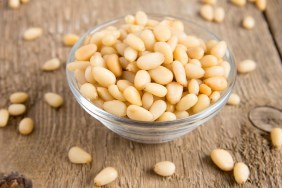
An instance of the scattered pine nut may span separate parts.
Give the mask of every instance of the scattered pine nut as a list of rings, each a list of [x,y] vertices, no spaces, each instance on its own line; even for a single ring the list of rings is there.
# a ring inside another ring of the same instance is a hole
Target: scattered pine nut
[[[252,18],[254,17],[248,16],[244,18],[242,24],[245,29],[252,29],[255,25],[255,20]]]
[[[9,114],[13,116],[16,116],[24,114],[26,110],[26,106],[22,104],[11,104],[8,108]]]
[[[5,127],[7,125],[9,118],[9,113],[7,109],[0,109],[0,127]]]
[[[43,32],[42,28],[37,27],[33,27],[28,29],[24,32],[23,37],[24,39],[28,41],[34,40],[40,37],[41,35],[42,37]]]
[[[231,0],[231,1],[234,5],[242,7],[246,5],[246,0]]]
[[[63,105],[63,98],[59,95],[55,93],[49,92],[44,95],[44,99],[47,103],[48,104],[52,107],[54,108],[58,108]]]
[[[112,167],[107,167],[105,168],[97,174],[95,178],[94,179],[94,184],[95,186],[99,186],[99,187],[110,183],[114,181],[118,176],[118,173],[116,169]]]
[[[9,0],[9,3],[8,4],[10,8],[15,9],[19,8],[20,6],[20,0]]]
[[[282,145],[282,129],[280,128],[273,128],[271,131],[271,138],[272,144],[275,148],[280,149]]]
[[[32,119],[27,117],[28,118],[25,118],[20,121],[18,129],[20,134],[24,135],[28,135],[32,132],[34,127],[34,123]]]
[[[221,149],[216,149],[211,152],[211,158],[212,160],[218,168],[219,167],[221,170],[226,171],[231,171],[233,169],[234,165],[234,161],[230,153],[225,150]]]
[[[76,146],[72,147],[71,147],[68,153],[68,157],[71,162],[77,164],[84,164],[89,163],[93,160],[92,159],[91,155],[81,148]]]
[[[244,73],[248,73],[254,71],[256,68],[256,63],[252,60],[245,60],[241,62],[240,62],[237,67],[238,72],[244,74]]]
[[[63,40],[64,45],[68,46],[72,46],[79,40],[79,36],[75,34],[69,33],[71,34],[68,34],[64,35]]]
[[[176,170],[175,164],[169,161],[161,161],[163,162],[159,162],[155,164],[154,168],[154,172],[157,174],[161,176],[170,176],[174,174],[175,172],[175,168]]]
[[[214,17],[214,11],[212,6],[207,4],[202,6],[201,6],[200,10],[200,14],[202,17],[203,18],[208,21],[212,21]]]
[[[207,4],[215,5],[217,2],[217,0],[201,0],[202,3]]]
[[[247,165],[241,162],[239,162],[235,164],[234,169],[234,173],[233,171],[234,177],[235,179],[238,184],[244,184],[247,180],[250,174],[250,173],[249,169]]]
[[[61,64],[59,59],[55,58],[51,59],[45,62],[44,65],[40,68],[44,71],[53,71],[59,69],[59,68]]]
[[[223,8],[221,7],[216,7],[214,11],[214,21],[218,23],[224,22],[223,21],[225,16],[225,12]]]
[[[265,11],[267,5],[267,1],[265,0],[256,0],[256,4],[257,8],[261,11]]]
[[[240,103],[240,98],[237,94],[233,93],[232,93],[229,98],[227,102],[227,104],[232,105],[239,105]]]
[[[23,103],[27,101],[29,97],[27,93],[25,92],[16,92],[12,94],[11,94],[9,98],[11,103],[16,104]]]

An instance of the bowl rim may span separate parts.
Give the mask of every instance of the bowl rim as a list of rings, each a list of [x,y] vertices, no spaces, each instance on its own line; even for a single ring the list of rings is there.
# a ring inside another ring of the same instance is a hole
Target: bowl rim
[[[117,116],[106,111],[98,107],[93,103],[80,94],[79,88],[74,85],[75,81],[74,73],[66,68],[66,75],[68,84],[71,90],[77,101],[81,105],[83,105],[78,98],[89,104],[95,111],[92,111],[94,114],[104,119],[125,123],[128,125],[135,124],[131,126],[142,128],[148,128],[152,127],[157,128],[165,128],[174,127],[180,124],[186,123],[188,127],[189,124],[199,120],[207,117],[213,113],[213,111],[217,109],[221,104],[226,102],[234,87],[236,80],[237,73],[235,63],[231,51],[228,46],[225,56],[226,61],[228,61],[230,65],[230,72],[228,78],[228,84],[227,88],[220,93],[222,94],[218,100],[207,108],[200,112],[184,118],[178,119],[172,121],[158,122],[154,121],[152,122],[132,120],[132,119]],[[107,21],[97,25],[89,30],[80,37],[69,53],[66,65],[66,67],[69,63],[74,61],[73,57],[75,53],[76,49],[78,49],[84,41],[87,36],[107,27],[119,22],[123,21],[126,15],[125,15]],[[214,34],[203,26],[191,20],[171,15],[161,14],[155,14],[147,13],[148,17],[154,19],[159,19],[170,18],[184,22],[187,24],[191,24],[195,26],[204,32],[205,32],[217,41],[221,41],[221,39]],[[120,123],[115,125],[120,126]]]

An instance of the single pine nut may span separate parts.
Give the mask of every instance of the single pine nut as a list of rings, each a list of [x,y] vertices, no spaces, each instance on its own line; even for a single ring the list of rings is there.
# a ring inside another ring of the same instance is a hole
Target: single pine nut
[[[173,80],[173,74],[170,70],[165,67],[161,66],[158,67],[154,69],[149,70],[149,75],[151,76],[152,80],[153,80],[157,83],[163,85],[165,85],[169,83]]]
[[[152,105],[154,101],[154,98],[152,94],[147,92],[145,92],[142,97],[142,105],[145,109],[149,110]]]
[[[187,51],[188,57],[192,58],[193,59],[201,59],[204,55],[204,49],[200,47],[195,47],[191,48],[188,48]]]
[[[273,128],[271,131],[271,137],[272,145],[276,148],[280,149],[282,145],[282,129],[280,128]]]
[[[168,102],[166,102],[167,105],[166,112],[174,112],[175,110],[175,105],[171,104]]]
[[[172,51],[173,53],[178,43],[178,37],[176,36],[172,36],[167,42],[167,43],[170,47]]]
[[[41,66],[42,70],[47,71],[52,71],[56,70],[60,67],[60,63],[61,64],[59,59],[58,58],[54,58],[52,59],[51,59],[45,62],[43,66],[42,67]]]
[[[134,24],[135,20],[135,17],[131,15],[129,15],[125,16],[124,20],[125,18],[125,23],[130,24]]]
[[[90,60],[91,56],[97,51],[97,46],[94,44],[87,44],[89,45],[85,45],[76,50],[75,54],[75,58],[79,61],[86,61]]]
[[[244,74],[244,73],[248,73],[255,70],[256,68],[256,63],[252,60],[245,60],[241,62],[240,62],[237,67],[238,72]]]
[[[144,28],[144,26],[136,25],[129,25],[129,30],[128,28],[129,33],[134,33],[132,34],[139,35],[141,33]]]
[[[110,101],[104,102],[103,107],[104,110],[108,112],[117,116],[123,117],[126,116],[126,112],[127,106],[122,102],[118,100],[114,100]]]
[[[28,135],[32,132],[34,127],[34,123],[32,119],[27,117],[28,118],[25,118],[20,121],[18,129],[20,134],[24,135]]]
[[[68,153],[68,157],[71,162],[77,164],[84,164],[89,163],[93,160],[92,159],[91,155],[81,148],[76,146],[72,147],[71,147]]]
[[[29,97],[27,93],[25,92],[16,92],[10,95],[10,102],[15,104],[19,103],[23,103],[27,101]]]
[[[0,127],[5,127],[7,125],[9,118],[9,113],[7,109],[0,109]]]
[[[201,62],[197,59],[190,59],[189,62],[191,64],[193,64],[199,67],[202,67]]]
[[[198,94],[198,100],[196,104],[194,105],[192,109],[194,113],[197,113],[202,111],[210,105],[210,100],[208,96],[204,94],[200,94],[199,96]]]
[[[225,74],[224,72],[224,77],[227,78],[228,78],[231,68],[230,64],[226,61],[224,61],[219,65],[223,67]]]
[[[110,183],[114,181],[118,176],[118,173],[116,169],[112,167],[107,167],[105,168],[97,174],[95,178],[94,179],[94,184],[95,186],[99,186],[99,187]]]
[[[134,49],[138,51],[145,51],[145,45],[144,43],[140,38],[133,34],[128,34],[124,42]]]
[[[130,105],[129,107],[128,105],[127,112],[127,116],[131,119],[141,121],[153,121],[153,114],[149,111],[142,107],[135,105]]]
[[[215,5],[217,2],[217,0],[201,0],[202,3],[207,4]]]
[[[221,66],[212,66],[214,67],[210,67],[205,69],[205,73],[204,77],[206,78],[215,77],[225,76],[225,71],[223,67]]]
[[[152,27],[157,25],[160,23],[156,20],[150,19],[148,19],[147,26]]]
[[[211,50],[213,46],[214,46],[219,42],[216,40],[210,40],[206,42],[206,53],[210,53],[210,49]]]
[[[140,25],[145,26],[148,20],[148,19],[147,15],[143,12],[142,11],[138,11],[136,14],[135,19],[136,17],[136,24]]]
[[[186,36],[182,38],[179,38],[179,43],[184,45],[185,46],[187,47],[185,48],[190,48],[197,47],[201,45],[201,42],[197,37],[189,35],[188,36],[184,35]]]
[[[186,111],[175,111],[174,114],[176,115],[176,119],[181,119],[189,116],[189,113]]]
[[[147,50],[152,51],[153,51],[154,45],[156,41],[155,37],[152,31],[148,29],[145,29],[145,30],[141,32],[140,37],[143,41]]]
[[[157,120],[157,121],[162,122],[167,121],[171,121],[176,120],[176,115],[174,113],[170,112],[164,112]]]
[[[124,56],[124,52],[127,47],[128,47],[125,43],[121,42],[117,42],[115,45],[115,48],[118,54],[122,56]]]
[[[25,113],[26,109],[26,106],[22,104],[12,104],[8,107],[8,111],[10,115],[15,116],[21,115]]]
[[[167,90],[166,87],[163,86],[159,84],[155,83],[149,83],[145,86],[144,90],[154,95],[159,97],[163,97],[167,94]]]
[[[184,30],[184,26],[182,22],[178,20],[176,20],[172,22],[171,27],[176,30],[179,31],[183,32]]]
[[[244,184],[247,180],[250,174],[250,173],[249,169],[247,165],[241,162],[239,162],[234,165],[234,177],[237,183],[240,184]]]
[[[202,17],[203,18],[208,21],[212,21],[214,17],[214,11],[212,6],[207,4],[202,6],[201,6],[200,10],[200,14]]]
[[[119,59],[118,55],[114,54],[110,54],[112,55],[108,55],[106,59],[106,64],[108,68],[116,77],[120,77],[122,74],[122,68],[120,62],[119,64]]]
[[[97,87],[97,92],[99,97],[101,98],[105,101],[110,101],[114,100],[114,99],[109,92],[108,89],[107,89],[103,87]]]
[[[98,98],[99,99],[96,99],[91,102],[95,103],[93,104],[100,108],[103,109],[103,107],[104,101],[102,99]]]
[[[225,14],[225,12],[223,8],[221,7],[217,7],[216,9],[215,7],[214,14],[214,18],[215,22],[220,23],[224,20]]]
[[[218,58],[223,58],[226,52],[227,48],[226,42],[224,41],[220,41],[211,48],[210,54],[216,56]]]
[[[89,83],[87,83],[83,84],[80,88],[80,93],[86,98],[90,100],[93,100],[98,98],[98,93],[97,95],[96,87],[93,85]]]
[[[198,95],[199,91],[199,84],[196,79],[191,79],[188,84],[188,90],[190,94],[193,94]]]
[[[170,45],[165,42],[158,42],[156,43],[155,43],[154,47],[154,51],[157,52],[159,52],[163,54],[165,59],[164,58],[164,63],[167,64],[169,64],[173,62],[173,52],[170,46]]]
[[[142,105],[141,97],[138,91],[135,87],[131,86],[127,87],[123,92],[123,94],[126,100],[132,104],[139,106],[143,106]]]
[[[138,52],[132,48],[131,47],[127,47],[126,49],[125,47],[124,54],[125,59],[131,62],[135,61],[138,55]]]
[[[248,16],[244,18],[242,24],[245,29],[252,29],[255,25],[255,21],[253,17],[249,16]]]
[[[149,53],[142,56],[137,59],[137,65],[140,69],[144,70],[148,70],[156,68],[161,65],[164,61],[164,55],[158,52],[154,52],[156,53]]]
[[[116,99],[120,101],[126,101],[126,100],[123,95],[121,91],[119,89],[117,85],[112,85],[108,87],[108,90],[111,95]]]
[[[111,33],[112,34],[109,34],[105,35],[102,39],[102,44],[106,46],[110,46],[114,45],[117,41],[116,37]]]
[[[266,9],[267,1],[265,0],[256,0],[256,4],[257,8],[261,11],[264,11]]]
[[[116,78],[114,74],[115,73],[113,73],[107,69],[102,67],[93,67],[92,70],[92,74],[94,79],[101,85],[105,87],[107,87],[111,85],[115,84],[116,80]]]
[[[90,62],[91,66],[96,67],[102,67],[106,68],[106,64],[104,60],[99,52],[98,52],[94,53],[94,55],[90,58]]]
[[[90,64],[90,62],[88,61],[77,61],[73,62],[67,64],[67,69],[70,71],[74,71],[78,69],[83,70],[85,70]]]
[[[84,72],[82,70],[78,69],[74,71],[74,75],[76,80],[78,83],[79,84],[81,85],[87,82],[85,78]]]
[[[231,1],[234,5],[241,6],[241,7],[245,6],[246,2],[246,0],[231,0]]]
[[[225,89],[225,87],[226,89],[228,84],[225,78],[223,77],[210,77],[212,78],[205,79],[204,82],[207,85],[213,90],[216,91],[221,91]]]
[[[175,168],[176,170],[175,164],[169,161],[161,161],[163,162],[159,162],[155,164],[154,168],[154,172],[157,174],[161,176],[170,176],[174,174],[175,172]]]
[[[127,87],[132,86],[133,86],[133,84],[127,80],[118,80],[117,82],[117,86],[120,91],[123,92]]]
[[[239,105],[240,101],[240,98],[237,94],[233,93],[232,93],[229,98],[227,104],[232,105]]]
[[[93,77],[92,72],[92,68],[93,67],[89,66],[85,69],[84,77],[85,75],[85,80],[90,83],[93,84],[97,83],[96,82],[94,78]]]
[[[215,103],[220,97],[220,93],[221,92],[215,91],[209,96],[212,103]]]
[[[100,53],[101,53],[102,56],[111,55],[112,54],[116,54],[117,52],[115,49],[115,48],[107,46],[103,46]]]
[[[194,94],[188,94],[183,97],[181,99],[176,105],[176,110],[179,111],[184,111],[189,109],[194,106],[197,102],[198,101],[198,97]]]
[[[138,90],[142,90],[144,89],[146,84],[151,82],[151,79],[150,75],[147,71],[143,70],[139,70],[136,74],[134,80],[134,85]]]
[[[153,30],[153,32],[157,40],[161,42],[165,42],[169,40],[171,36],[171,32],[168,26],[167,26],[163,24],[159,24],[155,26]]]
[[[186,73],[183,65],[180,61],[175,61],[172,63],[172,67],[174,75],[174,76],[177,82],[184,86],[187,86],[188,81],[187,83]],[[163,75],[159,75],[160,77]]]
[[[24,39],[28,41],[34,40],[40,37],[41,35],[42,37],[43,32],[42,28],[34,27],[28,29],[24,32],[23,36],[23,40]],[[14,1],[16,0],[12,0]]]
[[[134,73],[138,72],[140,70],[137,66],[136,62],[132,62],[128,64],[126,68],[127,71]]]
[[[68,46],[72,46],[79,40],[79,36],[75,34],[66,34],[65,36],[64,34],[63,41],[64,45]]]
[[[9,0],[9,7],[13,9],[16,9],[20,7],[20,0]]]
[[[166,110],[166,106],[167,108],[166,102],[165,102],[162,100],[158,100],[154,102],[150,108],[150,110],[148,110],[152,113],[153,117],[153,120],[155,120],[159,118]]]
[[[211,158],[213,162],[214,162],[217,167],[224,171],[230,171],[232,170],[234,166],[234,162],[232,157],[228,151],[221,149],[214,149],[211,153]]]
[[[182,96],[183,90],[183,86],[176,82],[172,82],[168,84],[167,83],[166,89],[167,87],[167,93],[166,98],[171,104],[175,104],[180,101],[180,100]]]
[[[185,69],[186,75],[188,79],[198,78],[202,78],[203,77],[205,73],[204,69],[203,69],[200,67],[199,67],[196,65],[189,63],[185,65]]]
[[[205,84],[201,84],[199,88],[199,90],[201,94],[206,94],[204,95],[210,96],[212,92],[211,88]]]
[[[51,107],[58,108],[63,105],[64,100],[63,99],[60,95],[59,95],[55,93],[49,92],[44,95],[44,99]]]
[[[125,69],[126,69],[126,68],[130,62],[125,59],[125,57],[120,57],[119,60],[122,68]]]
[[[174,59],[181,62],[184,66],[185,65],[188,63],[188,56],[186,52],[185,48],[184,48],[180,46],[176,46],[176,47],[173,53]]]
[[[123,71],[122,78],[129,81],[129,82],[134,83],[135,77],[135,73],[128,71]]]

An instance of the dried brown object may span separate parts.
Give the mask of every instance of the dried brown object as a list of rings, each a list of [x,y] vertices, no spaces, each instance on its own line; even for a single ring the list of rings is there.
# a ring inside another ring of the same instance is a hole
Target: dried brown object
[[[32,182],[31,180],[26,178],[22,175],[17,172],[11,172],[11,173],[7,175],[3,174],[0,173],[0,188],[32,188]]]

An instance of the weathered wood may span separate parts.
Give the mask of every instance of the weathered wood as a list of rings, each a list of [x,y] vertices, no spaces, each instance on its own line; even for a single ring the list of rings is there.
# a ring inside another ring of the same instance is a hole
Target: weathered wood
[[[243,161],[250,167],[251,173],[250,179],[244,187],[282,187],[282,151],[272,149],[269,138],[269,134],[254,127],[248,119],[249,111],[258,106],[271,106],[282,110],[282,84],[281,77],[282,71],[280,59],[263,15],[252,5],[242,8],[234,7],[230,3],[220,2],[226,11],[226,20],[221,24],[209,23],[199,18],[198,11],[200,4],[196,1],[151,0],[135,1],[128,0],[118,1],[114,0],[92,1],[51,0],[41,1],[32,0],[29,4],[21,6],[19,10],[9,10],[4,2],[0,5],[0,107],[8,106],[8,97],[10,93],[21,90],[26,91],[30,94],[30,100],[27,105],[29,111],[24,115],[34,118],[35,124],[35,131],[29,136],[22,136],[17,133],[17,125],[21,118],[11,118],[8,126],[0,130],[0,172],[18,171],[32,179],[34,187],[92,187],[93,176],[105,166],[115,166],[119,172],[119,179],[108,186],[111,187],[176,187],[180,188],[193,187],[238,187],[231,173],[225,173],[216,168],[210,159],[209,154],[212,149],[219,147],[229,150],[237,161]],[[62,34],[70,32],[81,34],[97,24],[115,17],[134,12],[139,9],[153,13],[169,14],[195,20],[228,42],[231,48],[236,62],[246,59],[253,59],[258,62],[257,70],[247,75],[239,75],[236,86],[236,91],[241,97],[242,102],[239,107],[228,106],[216,117],[191,133],[175,141],[159,145],[146,145],[132,142],[124,139],[111,132],[81,109],[74,99],[67,85],[65,75],[65,67],[52,73],[44,73],[39,69],[45,61],[53,57],[58,57],[64,62],[70,49],[62,45]],[[89,165],[79,165],[71,164],[67,158],[68,149],[75,145],[81,146],[93,155],[93,163]],[[154,164],[162,160],[172,160],[176,165],[176,174],[170,178],[162,178],[154,174],[151,169]],[[65,97],[65,103],[63,107],[57,110],[52,109],[42,100],[44,93],[51,91],[58,92]],[[44,36],[34,42],[26,42],[21,40],[21,36],[24,30],[31,26],[39,26],[44,28]],[[249,31],[242,29],[240,25],[243,16],[251,14],[256,20],[256,28]]]

